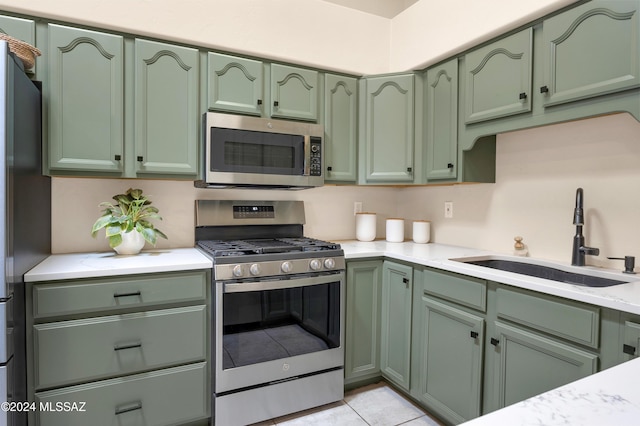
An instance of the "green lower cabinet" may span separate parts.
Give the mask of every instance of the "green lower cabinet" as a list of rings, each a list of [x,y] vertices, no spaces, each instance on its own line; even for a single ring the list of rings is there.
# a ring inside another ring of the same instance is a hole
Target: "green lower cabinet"
[[[207,417],[211,400],[207,384],[209,375],[206,362],[193,364],[81,385],[48,391],[35,394],[35,402],[38,407],[35,425],[46,426],[76,426],[99,425],[140,426],[159,426],[184,424]]]
[[[378,260],[349,262],[347,266],[345,346],[345,385],[380,376],[380,319],[382,272],[382,261]]]
[[[135,372],[206,359],[206,350],[205,345],[207,324],[206,305],[167,309],[76,320],[70,320],[35,325],[33,335],[34,340],[35,390],[44,389]]]
[[[622,325],[622,333],[623,341],[622,346],[623,360],[629,360],[640,356],[640,318],[636,318],[632,319],[626,319]]]
[[[404,390],[409,391],[410,381],[412,310],[412,293],[413,271],[412,266],[385,261],[383,267],[382,294],[381,323],[381,371],[384,376]]]
[[[501,408],[563,385],[595,373],[598,369],[598,355],[584,351],[555,340],[500,322],[496,322],[487,347],[487,356],[492,358],[493,364],[493,375],[492,406],[489,411]]]
[[[485,322],[483,318],[432,299],[423,295],[422,300],[420,355],[420,379],[419,397],[431,410],[452,423],[460,423],[475,418],[481,414],[482,377],[484,328]]]

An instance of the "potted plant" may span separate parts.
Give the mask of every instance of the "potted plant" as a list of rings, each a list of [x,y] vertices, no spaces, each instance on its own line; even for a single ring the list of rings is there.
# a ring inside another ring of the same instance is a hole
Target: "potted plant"
[[[156,219],[162,219],[157,208],[151,205],[151,201],[144,195],[142,189],[130,189],[124,194],[118,194],[112,197],[117,203],[107,202],[102,202],[99,206],[104,208],[103,214],[94,224],[92,228],[92,236],[95,237],[100,229],[104,228],[111,247],[119,254],[137,254],[142,248],[146,241],[155,246],[158,236],[167,239],[166,235],[152,224],[149,220]]]

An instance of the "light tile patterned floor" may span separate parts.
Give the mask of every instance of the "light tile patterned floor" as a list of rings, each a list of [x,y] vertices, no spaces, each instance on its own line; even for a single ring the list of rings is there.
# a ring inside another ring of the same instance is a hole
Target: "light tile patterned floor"
[[[353,390],[346,393],[343,401],[338,402],[302,412],[277,418],[271,421],[259,423],[263,425],[310,426],[336,426],[349,425],[394,426],[398,425],[417,426],[440,426],[440,423],[404,397],[385,382],[375,384]]]

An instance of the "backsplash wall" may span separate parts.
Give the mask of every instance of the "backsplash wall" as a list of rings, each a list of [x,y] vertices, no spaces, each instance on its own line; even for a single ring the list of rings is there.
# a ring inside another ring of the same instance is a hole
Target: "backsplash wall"
[[[432,221],[432,241],[511,253],[515,235],[523,236],[531,256],[569,262],[572,239],[575,232],[572,219],[576,187],[584,188],[586,222],[584,231],[587,245],[600,248],[601,256],[586,258],[589,264],[617,268],[623,266],[617,262],[605,260],[606,256],[640,255],[640,123],[626,113],[607,116],[498,135],[496,183],[397,188],[353,186],[331,186],[299,191],[213,190],[194,188],[191,181],[53,178],[52,249],[54,253],[109,250],[103,233],[93,240],[90,235],[91,226],[100,213],[99,203],[132,186],[142,188],[160,210],[163,220],[156,225],[168,234],[169,241],[159,241],[158,248],[194,246],[194,199],[291,199],[304,201],[307,219],[305,232],[308,236],[331,240],[355,239],[354,201],[362,201],[364,210],[378,213],[378,238],[384,238],[384,218],[400,216],[406,219],[406,238],[411,239],[411,219],[427,219]],[[444,201],[454,202],[454,219],[444,219]]]
[[[515,235],[522,236],[531,256],[566,262],[571,262],[572,239],[576,227],[572,224],[576,189],[581,186],[584,190],[585,227],[584,232],[587,245],[600,248],[600,257],[587,256],[587,264],[622,269],[622,262],[606,260],[607,256],[640,255],[640,124],[630,114],[618,114],[498,135],[497,141],[496,184],[460,185],[449,187],[407,188],[399,199],[399,214],[409,218],[426,217],[432,220],[432,237],[436,242],[474,247],[512,254]],[[444,219],[444,201],[453,201],[453,219]]]

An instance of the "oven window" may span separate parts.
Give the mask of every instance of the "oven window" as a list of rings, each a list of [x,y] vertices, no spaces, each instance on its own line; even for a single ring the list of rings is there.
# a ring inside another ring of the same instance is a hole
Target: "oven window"
[[[223,370],[335,348],[340,346],[340,282],[284,289],[239,293],[223,293]]]
[[[300,135],[293,135],[241,130],[217,128],[211,128],[211,147],[210,170],[217,172],[233,172],[290,175],[302,175],[304,171],[304,137]]]

